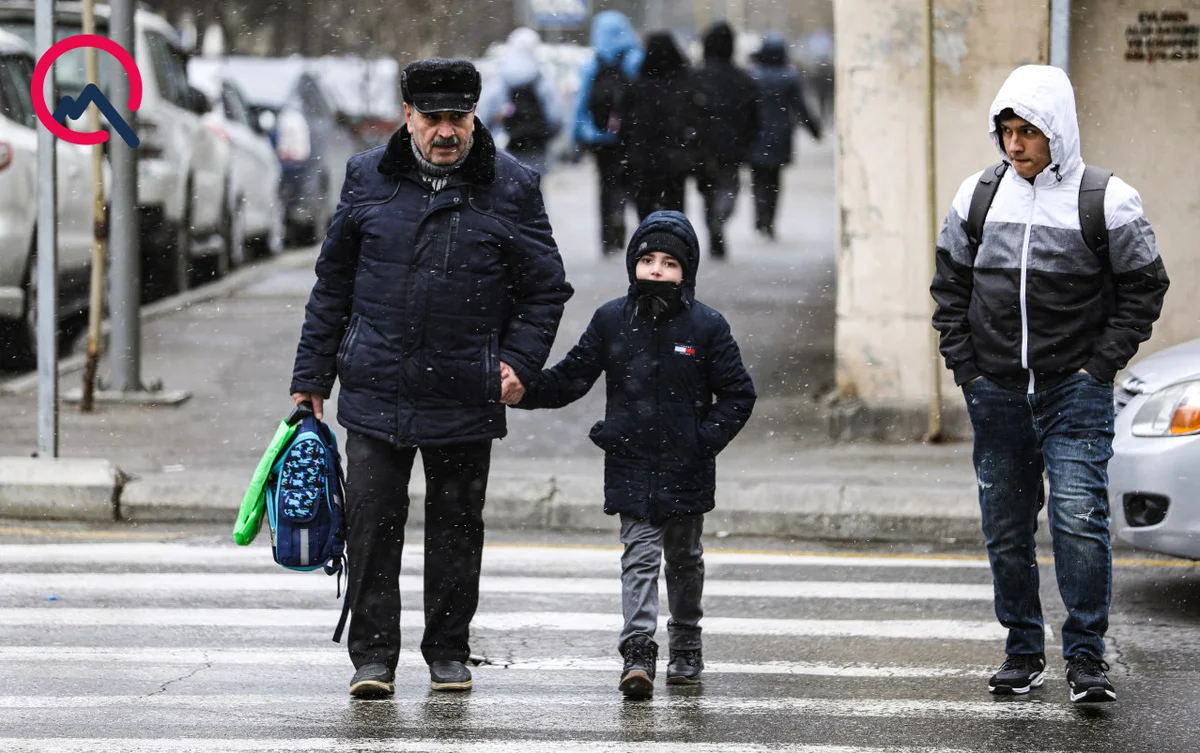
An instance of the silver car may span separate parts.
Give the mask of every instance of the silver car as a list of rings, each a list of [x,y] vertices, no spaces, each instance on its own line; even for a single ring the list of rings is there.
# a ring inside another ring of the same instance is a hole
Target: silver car
[[[1200,338],[1167,349],[1144,359],[1131,367],[1115,393],[1117,416],[1115,425],[1114,454],[1109,466],[1109,495],[1113,522],[1118,538],[1136,547],[1193,559],[1200,559]]]

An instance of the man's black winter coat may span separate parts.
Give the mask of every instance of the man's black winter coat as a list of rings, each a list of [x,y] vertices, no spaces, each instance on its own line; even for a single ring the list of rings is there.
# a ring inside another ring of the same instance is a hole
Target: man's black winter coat
[[[627,252],[627,267],[631,286],[629,295],[601,305],[579,342],[558,365],[540,374],[520,404],[521,408],[559,408],[586,395],[603,370],[606,380],[606,417],[592,428],[589,438],[605,452],[605,513],[625,514],[658,523],[674,516],[707,512],[714,507],[715,457],[747,422],[757,395],[726,320],[719,313],[694,299],[695,275],[700,256],[695,232],[682,213],[666,211],[652,213],[634,234]],[[633,286],[634,266],[642,237],[652,230],[667,230],[686,241],[691,258],[685,261],[682,305],[656,317]]]
[[[420,176],[406,126],[394,134],[387,145],[356,155],[348,163],[341,199],[316,264],[317,281],[308,302],[290,390],[329,396],[336,377],[341,383],[337,419],[345,428],[402,446],[435,446],[499,438],[506,434],[505,411],[500,399],[500,361],[507,362],[526,385],[536,377],[547,359],[565,303],[572,295],[544,208],[537,175],[497,149],[485,128],[476,120],[473,145],[461,169],[436,194]]]

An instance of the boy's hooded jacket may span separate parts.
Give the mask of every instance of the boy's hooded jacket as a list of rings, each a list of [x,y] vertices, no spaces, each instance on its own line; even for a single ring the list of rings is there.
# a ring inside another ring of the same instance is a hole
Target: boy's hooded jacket
[[[521,408],[559,408],[586,395],[603,370],[606,380],[606,417],[591,429],[590,439],[605,452],[605,513],[626,514],[658,523],[677,515],[705,513],[714,507],[715,457],[746,424],[757,396],[727,322],[718,312],[695,300],[694,289],[700,254],[695,232],[683,213],[662,210],[649,215],[635,233],[626,252],[630,294],[600,306],[581,339],[560,364],[541,373],[520,404]],[[656,318],[635,285],[635,260],[645,252],[639,248],[646,234],[666,231],[682,240],[687,249],[680,302]]]
[[[981,172],[970,177],[960,186],[937,243],[936,273],[930,290],[937,304],[932,324],[941,332],[941,352],[960,386],[982,374],[1011,389],[1030,393],[1049,388],[1081,369],[1108,383],[1149,336],[1169,283],[1137,191],[1115,176],[1108,182],[1104,207],[1110,247],[1107,261],[1088,249],[1080,228],[1078,194],[1084,168],[1073,90],[1065,73],[1055,67],[1030,65],[1016,69],[1001,88],[989,111],[991,139],[1008,162],[995,120],[1007,108],[1048,136],[1052,163],[1030,183],[1010,167],[1003,176],[985,222],[979,249],[972,249],[965,227],[972,195]]]

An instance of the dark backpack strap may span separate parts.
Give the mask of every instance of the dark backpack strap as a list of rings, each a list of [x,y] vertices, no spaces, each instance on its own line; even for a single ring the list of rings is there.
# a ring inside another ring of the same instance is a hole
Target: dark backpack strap
[[[343,597],[343,604],[340,616],[332,638],[333,642],[340,643],[349,614],[351,605],[349,590],[348,586],[347,592]]]
[[[1007,162],[1000,162],[990,166],[983,171],[973,192],[966,222],[966,230],[973,255],[977,251],[981,243],[985,219],[999,187],[1002,178],[1008,167]]]
[[[1106,186],[1113,174],[1112,170],[1086,165],[1079,189],[1078,207],[1081,230],[1087,247],[1107,265],[1109,257],[1109,237],[1104,210]]]

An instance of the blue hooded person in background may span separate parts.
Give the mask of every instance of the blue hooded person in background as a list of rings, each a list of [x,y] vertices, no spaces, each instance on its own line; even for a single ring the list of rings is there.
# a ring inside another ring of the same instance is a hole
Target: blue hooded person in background
[[[631,83],[637,76],[644,56],[638,37],[627,17],[619,11],[606,10],[596,14],[592,22],[590,44],[596,55],[581,67],[574,133],[577,144],[595,155],[600,184],[601,243],[603,252],[609,254],[621,251],[625,245],[625,210],[627,189],[625,184],[624,167],[627,157],[621,131],[622,120]]]

